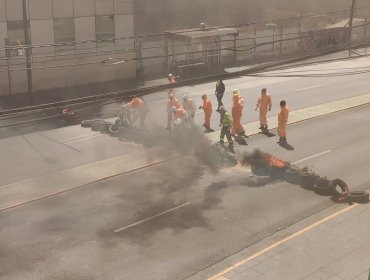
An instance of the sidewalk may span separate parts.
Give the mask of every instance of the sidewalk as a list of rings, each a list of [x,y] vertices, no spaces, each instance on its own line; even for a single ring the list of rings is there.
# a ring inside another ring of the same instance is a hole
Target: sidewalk
[[[252,280],[256,279],[281,280],[316,280],[320,279],[331,280],[365,280],[370,279],[370,236],[369,231],[370,203],[366,204],[334,205],[321,212],[299,222],[282,230],[252,246],[195,275],[190,279],[227,280]]]
[[[292,111],[289,114],[289,119],[288,124],[292,124],[317,117],[323,116],[329,114],[338,112],[349,109],[368,104],[370,103],[370,93],[366,94],[355,97],[345,99],[331,102],[298,110]],[[243,125],[248,135],[252,135],[260,133],[259,125],[260,126],[259,120],[255,122],[245,123]],[[219,129],[214,132],[206,134],[211,141],[215,142],[219,141],[220,130]],[[268,118],[267,122],[270,130],[277,128],[277,116],[273,116],[275,117]]]

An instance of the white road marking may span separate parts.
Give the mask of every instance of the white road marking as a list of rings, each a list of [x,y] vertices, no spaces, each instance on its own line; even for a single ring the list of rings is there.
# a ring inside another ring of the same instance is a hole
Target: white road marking
[[[63,138],[62,142],[67,143],[65,142],[73,141],[78,139],[85,138],[99,134],[101,134],[96,132],[94,133],[86,134],[77,136],[75,137],[64,139]]]
[[[186,206],[190,204],[191,204],[191,202],[187,202],[172,208],[160,213],[148,218],[142,220],[126,226],[122,227],[118,229],[114,230],[114,233],[117,233],[133,227],[141,224],[156,218],[161,216],[178,209]]]
[[[66,144],[70,144],[84,141],[91,140],[91,139],[99,137],[105,135],[101,133],[98,134],[92,135],[88,137],[78,139],[70,141],[65,142]]]
[[[304,158],[295,162],[292,163],[294,164],[301,163],[301,162],[317,157],[328,153],[332,151],[333,150],[328,150],[326,151],[325,151],[321,153],[316,154],[309,157]]]
[[[296,91],[301,91],[311,89],[322,87],[327,85],[329,84],[323,84],[319,85],[313,86],[302,88],[296,89]]]

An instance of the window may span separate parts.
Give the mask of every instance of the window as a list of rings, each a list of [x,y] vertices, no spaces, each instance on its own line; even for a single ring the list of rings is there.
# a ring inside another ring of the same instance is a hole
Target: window
[[[97,16],[96,19],[96,39],[99,40],[108,40],[110,41],[98,42],[97,43],[97,47],[111,47],[114,45],[115,29],[114,16],[112,15],[110,16]]]
[[[75,41],[75,30],[74,19],[72,18],[64,18],[62,19],[54,19],[54,37],[55,43],[66,43]],[[73,44],[69,45],[70,44],[66,45],[56,46],[56,52],[64,52],[73,51],[75,50],[75,46]]]
[[[11,46],[20,46],[16,49],[11,51],[10,54],[12,56],[21,56],[25,54],[24,48],[21,46],[25,44],[24,28],[23,21],[8,21],[7,23],[8,39],[8,45]],[[28,23],[28,31],[29,29],[29,21]]]

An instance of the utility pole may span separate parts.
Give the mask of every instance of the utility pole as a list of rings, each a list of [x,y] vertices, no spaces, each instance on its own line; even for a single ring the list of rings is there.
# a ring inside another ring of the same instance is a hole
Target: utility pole
[[[33,103],[32,88],[32,80],[31,59],[31,50],[30,45],[31,45],[29,33],[29,23],[28,19],[27,14],[26,0],[22,0],[23,16],[23,23],[25,42],[25,46],[26,64],[27,72],[28,92],[29,103],[30,105]]]
[[[349,26],[348,36],[349,50],[349,56],[351,56],[351,52],[352,34],[353,23],[354,15],[355,10],[356,0],[352,0],[351,13],[350,11]]]

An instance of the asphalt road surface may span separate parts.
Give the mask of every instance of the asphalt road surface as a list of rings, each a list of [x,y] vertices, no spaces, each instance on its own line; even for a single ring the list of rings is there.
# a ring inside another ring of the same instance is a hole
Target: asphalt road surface
[[[273,116],[277,114],[280,100],[285,99],[293,110],[299,109],[368,93],[368,83],[370,76],[370,60],[366,57],[350,60],[336,61],[299,67],[295,64],[293,68],[262,73],[268,77],[248,77],[242,76],[225,80],[226,90],[223,101],[227,110],[231,110],[232,89],[239,89],[245,101],[245,107],[242,122],[250,122],[258,120],[258,112],[253,111],[262,88],[267,88],[268,92],[272,95],[273,107],[267,116]],[[0,116],[0,138],[30,133],[34,131],[47,130],[66,123],[62,118],[11,127],[1,127],[10,123],[42,117],[43,114],[35,116],[27,116],[14,119]],[[166,114],[167,92],[159,92],[144,96],[150,111],[147,117],[147,126],[166,127]],[[175,89],[175,95],[181,101],[183,95],[188,94],[193,100],[198,108],[202,102],[201,98],[202,94],[208,94],[213,104],[213,109],[217,109],[217,102],[214,94],[215,90],[215,82],[183,87]],[[120,104],[110,104],[100,107],[90,108],[89,113],[97,117],[111,116],[113,111]],[[212,117],[211,127],[218,128],[219,114],[214,111]],[[204,113],[198,109],[195,119],[196,124],[202,125]],[[352,75],[357,71],[361,70],[362,74]],[[81,114],[87,113],[82,110]],[[311,77],[304,77],[306,75]]]
[[[334,203],[327,197],[319,196],[314,193],[284,182],[271,182],[265,178],[251,177],[248,169],[240,167],[226,168],[216,174],[212,173],[193,157],[182,157],[160,165],[93,184],[85,188],[9,210],[0,213],[0,279],[186,279],[203,269],[285,227],[325,208]],[[360,189],[370,182],[368,155],[370,151],[368,141],[370,134],[370,104],[288,126],[288,141],[295,150],[286,150],[275,143],[277,139],[258,134],[248,140],[250,146],[238,148],[250,150],[257,147],[301,166],[308,166],[318,173],[331,179],[339,177],[346,181],[352,190]]]

